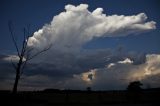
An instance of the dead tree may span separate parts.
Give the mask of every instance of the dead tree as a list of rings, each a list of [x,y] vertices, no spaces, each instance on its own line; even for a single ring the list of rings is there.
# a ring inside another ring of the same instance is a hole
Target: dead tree
[[[34,52],[34,54],[32,53],[34,49],[35,48],[28,48],[27,43],[28,45],[29,36],[30,38],[33,34],[30,35],[29,30],[29,26],[26,28],[24,28],[23,33],[24,31],[22,44],[19,45],[22,47],[19,47],[16,41],[14,32],[13,31],[13,27],[12,22],[9,22],[8,25],[10,34],[13,42],[16,49],[17,55],[19,59],[18,60],[17,64],[13,63],[12,59],[11,58],[11,62],[16,72],[16,75],[13,87],[12,93],[15,94],[17,93],[17,89],[19,80],[27,63],[27,62],[31,60],[35,57],[48,50],[51,48],[51,44],[49,45],[45,48],[40,51],[35,52],[37,53]]]

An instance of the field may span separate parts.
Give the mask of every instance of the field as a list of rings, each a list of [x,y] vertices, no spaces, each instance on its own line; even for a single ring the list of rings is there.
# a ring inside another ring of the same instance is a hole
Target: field
[[[7,105],[34,106],[56,106],[71,105],[78,106],[83,105],[102,106],[151,106],[155,105],[155,106],[159,104],[160,106],[160,90],[158,89],[152,89],[148,90],[143,90],[138,92],[120,91],[82,91],[70,90],[62,91],[56,90],[36,91],[32,92],[30,91],[20,92],[19,91],[17,95],[13,95],[11,92],[7,91],[0,91],[0,97],[1,103]]]

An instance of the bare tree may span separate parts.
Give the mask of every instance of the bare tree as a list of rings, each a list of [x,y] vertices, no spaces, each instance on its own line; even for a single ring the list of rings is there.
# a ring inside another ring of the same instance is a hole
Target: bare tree
[[[24,34],[23,35],[23,39],[22,44],[19,45],[22,47],[19,47],[16,41],[14,32],[13,31],[13,27],[12,22],[9,22],[8,25],[10,34],[13,42],[16,49],[17,55],[19,58],[17,64],[13,63],[12,59],[11,58],[11,62],[13,66],[16,71],[16,75],[14,84],[12,92],[14,94],[18,93],[17,92],[18,83],[20,78],[27,63],[27,62],[35,57],[48,50],[51,48],[51,44],[40,51],[37,51],[35,54],[35,51],[33,55],[32,51],[35,49],[33,48],[28,48],[27,46],[29,38],[30,37],[34,34],[31,34],[30,36],[29,30],[29,26],[26,26],[28,27],[23,29]]]

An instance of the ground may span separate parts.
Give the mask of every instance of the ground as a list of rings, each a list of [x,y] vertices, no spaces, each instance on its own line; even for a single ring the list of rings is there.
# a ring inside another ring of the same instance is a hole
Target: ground
[[[160,90],[158,89],[153,89],[155,90],[151,90],[133,91],[72,91],[74,90],[66,91],[53,90],[45,91],[38,91],[30,92],[32,91],[22,92],[18,92],[17,95],[13,95],[11,92],[7,91],[0,91],[0,95],[1,103],[5,104],[6,105],[11,105],[36,106],[62,106],[66,105],[70,106],[71,105],[78,106],[83,105],[102,106],[152,106],[160,104],[159,97],[160,99]]]

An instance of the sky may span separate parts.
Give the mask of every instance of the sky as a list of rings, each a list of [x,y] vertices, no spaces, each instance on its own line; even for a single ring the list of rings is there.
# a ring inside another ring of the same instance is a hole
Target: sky
[[[11,63],[11,58],[16,64],[19,58],[16,55],[16,50],[11,38],[8,26],[8,21],[12,21],[16,40],[19,47],[20,47],[23,39],[23,28],[30,24],[30,34],[34,34],[29,39],[28,44],[28,48],[34,48],[33,53],[46,47],[52,43],[51,49],[28,62],[20,81],[18,89],[21,90],[41,90],[46,88],[65,89],[85,89],[89,86],[94,90],[115,90],[126,89],[129,82],[140,80],[143,84],[143,88],[152,87],[160,87],[159,81],[160,71],[160,30],[159,32],[160,25],[159,21],[160,17],[159,10],[160,4],[159,0],[1,0],[0,3],[0,30],[0,89],[4,89],[11,90],[12,88],[15,76],[15,72]]]

